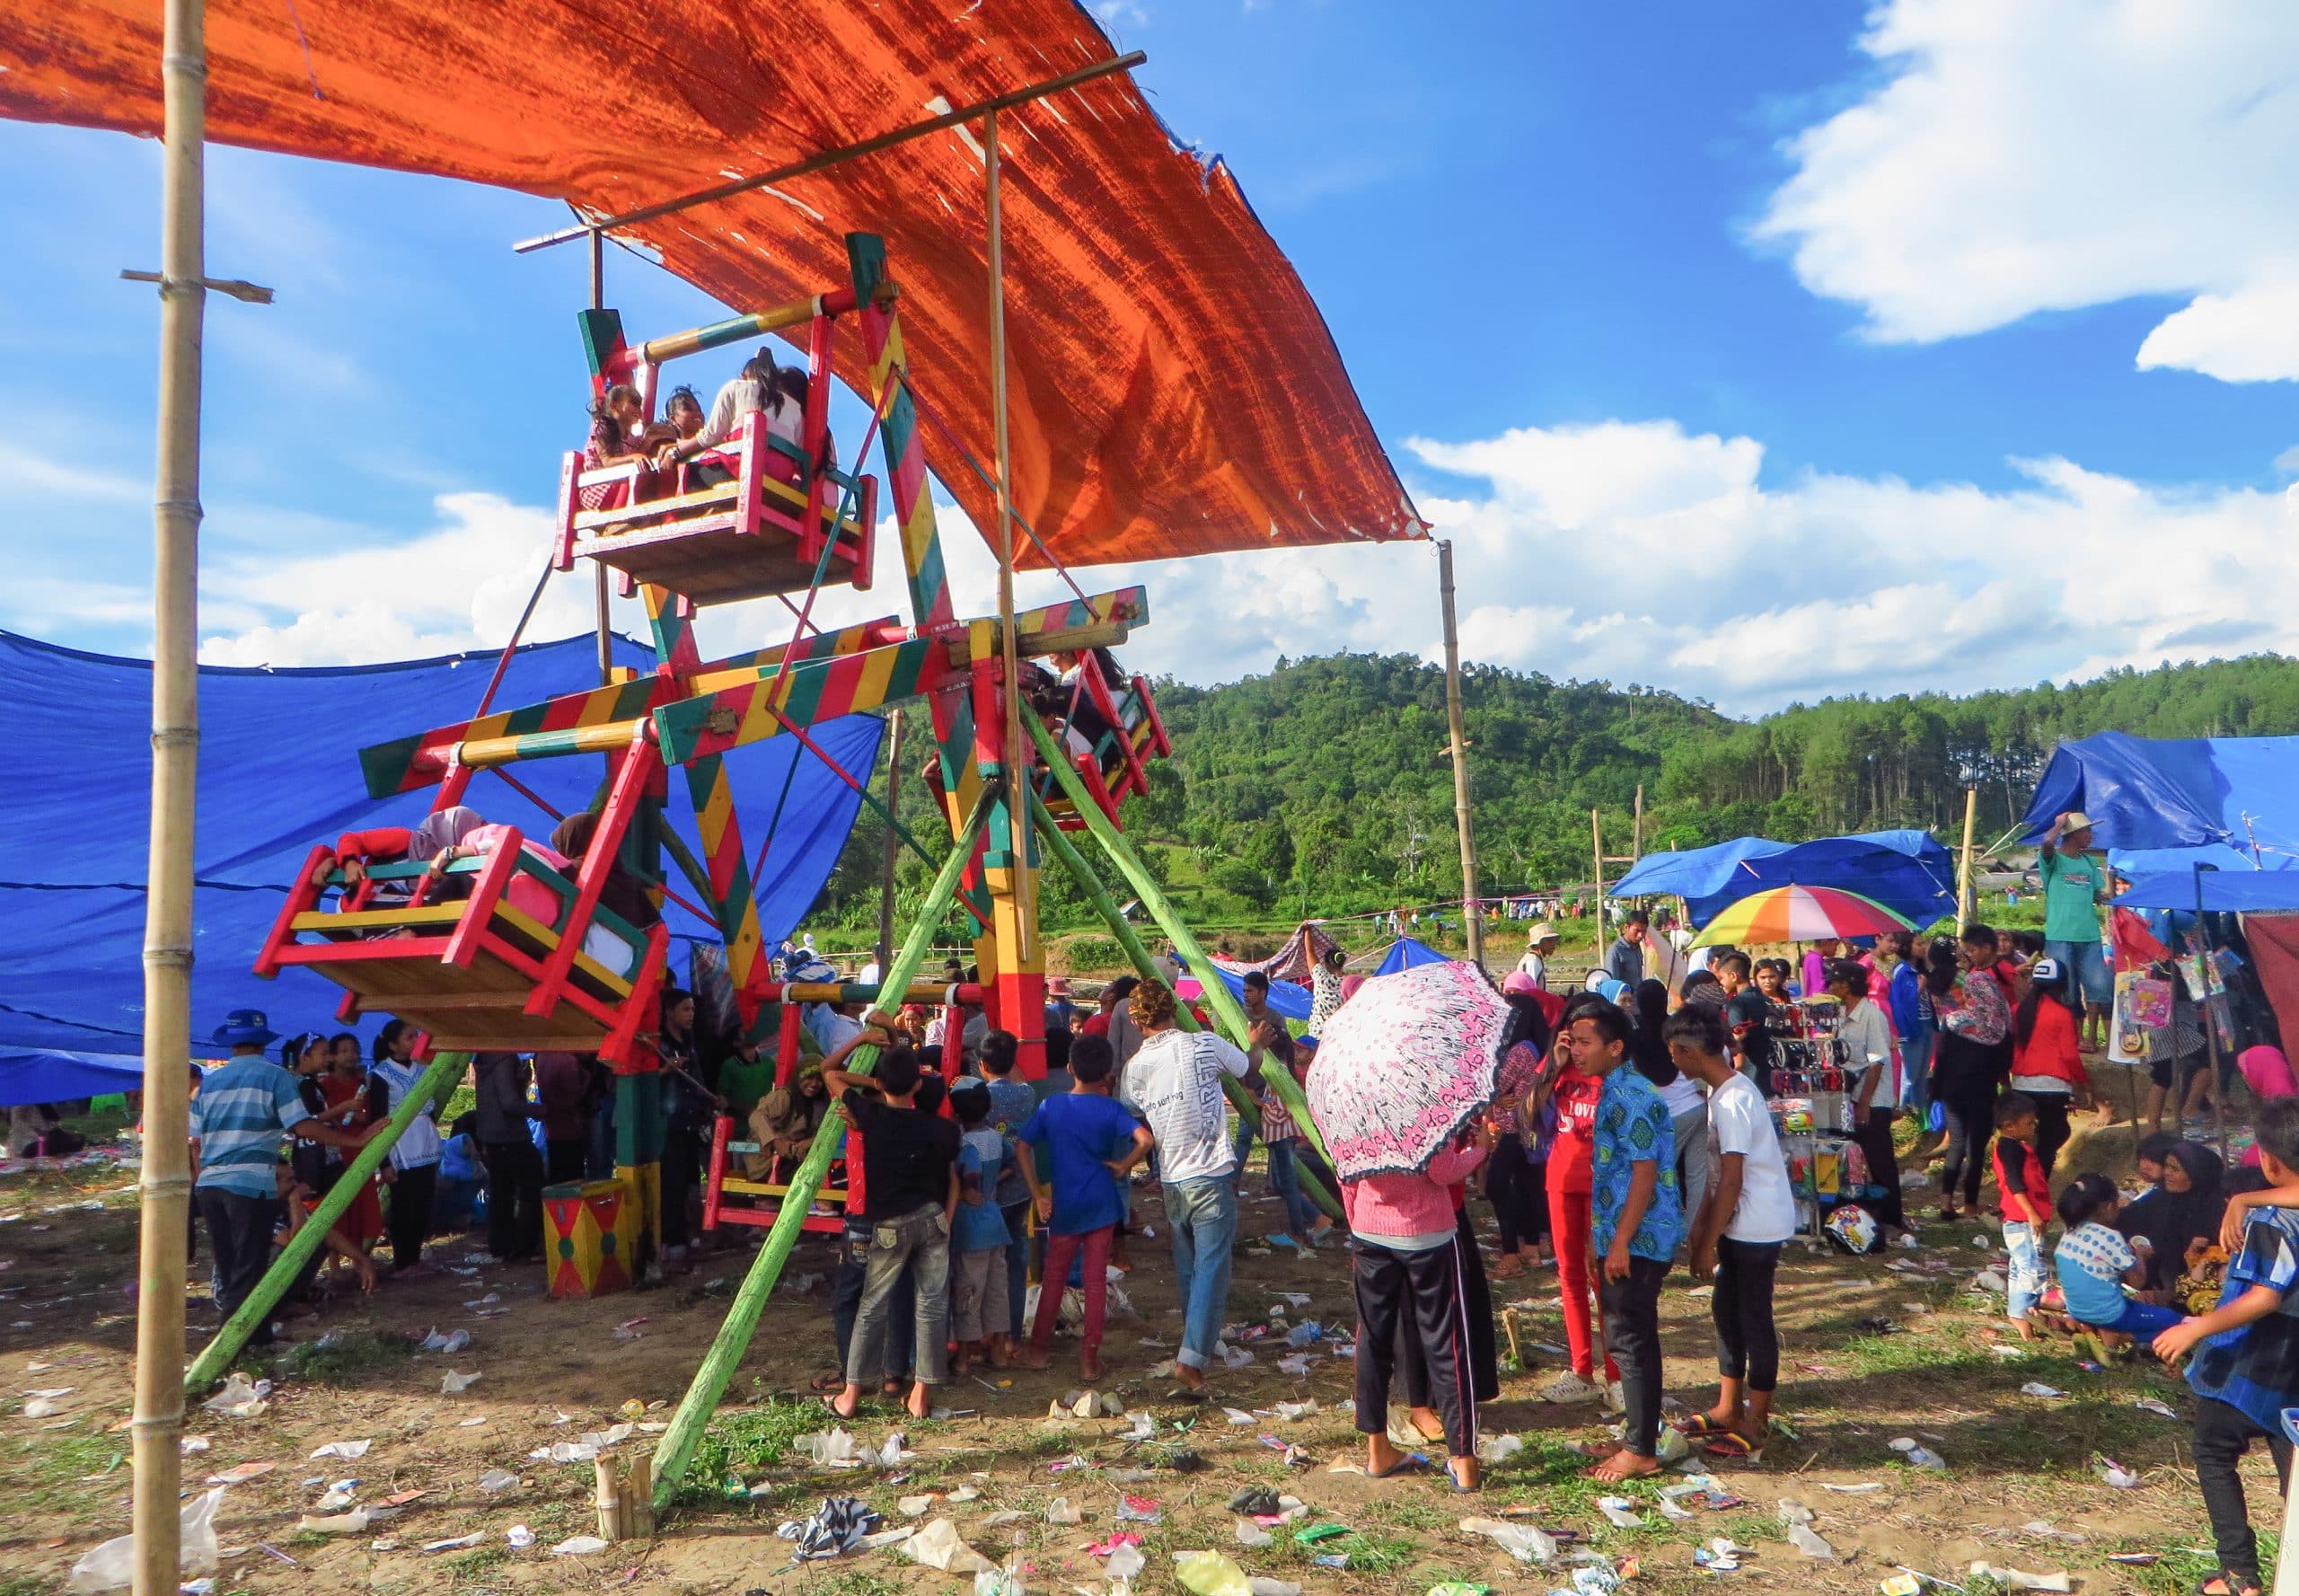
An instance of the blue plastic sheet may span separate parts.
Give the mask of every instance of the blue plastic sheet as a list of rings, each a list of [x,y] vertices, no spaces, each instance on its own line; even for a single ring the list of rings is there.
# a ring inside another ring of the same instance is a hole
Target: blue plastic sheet
[[[39,1104],[60,1102],[142,1089],[143,1080],[140,1057],[0,1048],[0,1109]]]
[[[2299,914],[2299,870],[2255,870],[2246,867],[2236,869],[2192,869],[2145,874],[2134,879],[2129,888],[2113,901],[2116,904],[2137,910],[2197,911],[2259,914]]]
[[[0,1047],[113,1055],[139,1054],[150,772],[150,664],[69,650],[0,631],[0,744],[9,750],[12,780],[0,791]],[[202,668],[195,857],[193,1034],[197,1046],[231,1009],[263,1009],[277,1031],[330,1028],[341,989],[303,969],[260,981],[250,967],[309,848],[354,828],[414,824],[433,801],[429,789],[379,801],[367,798],[357,756],[360,746],[469,717],[498,657],[492,652],[400,664],[320,669]],[[747,851],[755,858],[793,759],[798,761],[757,889],[766,946],[787,937],[815,902],[850,833],[860,798],[793,738],[777,737],[732,753],[727,761]],[[595,646],[583,638],[520,649],[494,702],[508,708],[595,683]],[[587,805],[605,773],[601,758],[582,756],[522,763],[515,774],[561,812]],[[862,780],[872,771],[883,721],[852,715],[812,728],[823,750]],[[546,835],[553,820],[491,773],[479,774],[465,800],[487,816]],[[696,835],[683,780],[671,774],[669,821],[691,843]],[[714,928],[673,904],[665,912],[672,933],[717,941]],[[651,670],[652,651],[618,639],[618,663]],[[672,890],[693,896],[674,869]]]
[[[1449,962],[1449,957],[1411,937],[1400,937],[1391,945],[1373,975],[1386,975],[1428,964]]]
[[[1835,887],[1868,896],[1921,927],[1954,910],[1954,867],[1944,847],[1927,832],[1905,828],[1789,844],[1755,836],[1701,849],[1646,855],[1608,894],[1620,898],[1665,895],[1682,896],[1694,926],[1703,927],[1724,908],[1758,892],[1787,885]]]
[[[2197,862],[2228,872],[2279,871],[2299,867],[2299,737],[2150,739],[2111,732],[2059,745],[2047,767],[2022,823],[2028,841],[2039,840],[2059,814],[2079,810],[2094,823],[2094,845],[2107,850],[2114,868],[2129,877],[2188,869]]]
[[[1306,1023],[1312,1012],[1314,1002],[1313,995],[1308,988],[1291,981],[1273,980],[1268,984],[1267,1007],[1282,1018]],[[1226,970],[1216,964],[1213,971],[1242,1003],[1245,992],[1243,975]]]

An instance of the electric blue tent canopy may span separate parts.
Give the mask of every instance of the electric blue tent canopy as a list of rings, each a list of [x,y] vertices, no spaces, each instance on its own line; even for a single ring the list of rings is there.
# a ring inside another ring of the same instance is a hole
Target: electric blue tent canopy
[[[2022,822],[2026,841],[2039,841],[2059,814],[2079,810],[2094,823],[2094,845],[2107,849],[2112,867],[2134,878],[2154,872],[2187,870],[2198,862],[2225,872],[2282,871],[2299,866],[2299,737],[2153,739],[2110,732],[2060,744],[2043,773]]]
[[[139,1056],[150,767],[150,663],[78,652],[0,631],[0,736],[15,770],[0,799],[0,1050]],[[470,716],[498,656],[492,652],[369,666],[295,669],[201,667],[196,822],[192,1034],[198,1050],[228,1010],[262,1009],[278,1031],[331,1028],[341,989],[304,969],[260,981],[249,968],[311,846],[353,829],[415,824],[431,805],[431,789],[369,799],[357,757],[359,747]],[[813,904],[849,835],[860,798],[794,738],[781,736],[736,750],[727,757],[746,849],[769,842],[755,891],[766,947],[785,939]],[[494,701],[507,708],[596,684],[595,645],[586,637],[520,648]],[[604,775],[600,758],[578,756],[521,763],[516,776],[562,813],[587,806]],[[815,742],[850,772],[872,769],[884,724],[876,717],[855,714],[810,728]],[[480,773],[465,800],[486,816],[546,836],[553,820],[491,772]],[[716,929],[672,904],[665,907],[673,934],[717,942]],[[684,782],[673,776],[668,816],[687,837],[695,834]],[[651,671],[653,652],[618,638],[617,662]],[[691,898],[687,882],[674,873],[671,889]]]
[[[1929,832],[1904,828],[1788,844],[1754,836],[1701,849],[1646,855],[1608,894],[1619,898],[1669,895],[1683,897],[1694,927],[1703,927],[1722,910],[1760,891],[1789,885],[1833,887],[1862,894],[1921,927],[1954,910],[1954,869],[1945,848]]]
[[[1449,957],[1411,937],[1400,937],[1390,946],[1379,966],[1372,974],[1376,975],[1386,975],[1428,964],[1451,962]]]
[[[2139,910],[2196,911],[2198,907],[2207,912],[2263,914],[2299,913],[2299,870],[2255,870],[2246,867],[2235,869],[2187,869],[2154,872],[2138,877],[2126,892],[2113,900],[2117,905]]]
[[[0,1047],[0,1109],[79,1099],[143,1089],[143,1076],[141,1057],[93,1054]]]
[[[1285,1019],[1306,1023],[1312,1012],[1314,999],[1309,990],[1292,981],[1272,980],[1268,987],[1267,1008]],[[1218,963],[1212,965],[1214,972],[1242,1002],[1245,991],[1244,976],[1221,967]]]

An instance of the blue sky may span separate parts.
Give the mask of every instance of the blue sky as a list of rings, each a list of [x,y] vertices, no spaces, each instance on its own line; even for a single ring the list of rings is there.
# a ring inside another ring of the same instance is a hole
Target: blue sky
[[[2285,490],[2299,470],[2299,19],[2265,0],[2171,16],[2149,0],[1937,0],[1733,7],[1531,3],[1398,7],[1371,0],[1129,0],[1097,7],[1119,44],[1150,52],[1141,78],[1178,137],[1224,155],[1325,311],[1372,419],[1421,506],[1458,545],[1470,657],[1552,674],[1669,686],[1747,712],[1833,692],[1971,688],[2299,642],[2299,549]],[[391,657],[500,641],[534,577],[557,451],[580,437],[579,251],[514,258],[507,243],[564,218],[552,204],[450,183],[216,151],[209,269],[276,286],[278,305],[210,309],[206,655],[287,665]],[[0,260],[0,346],[29,392],[0,459],[15,483],[17,579],[0,599],[0,625],[83,647],[145,648],[154,301],[114,274],[156,262],[156,150],[120,137],[0,123],[17,246]],[[1216,681],[1328,648],[1434,650],[1433,569],[1424,550],[1392,548],[1237,557],[1144,570],[1160,614],[1135,648],[1141,664]],[[608,298],[650,331],[709,319],[716,309],[671,278],[618,255]],[[542,630],[580,627],[586,597],[572,582],[546,601]],[[744,612],[710,616],[707,638],[735,647],[769,622]],[[963,542],[957,572],[986,605],[987,558]]]

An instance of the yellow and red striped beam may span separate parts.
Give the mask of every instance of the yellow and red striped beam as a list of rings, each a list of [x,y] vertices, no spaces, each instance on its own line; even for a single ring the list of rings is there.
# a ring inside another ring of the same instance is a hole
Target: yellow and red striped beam
[[[751,681],[664,705],[655,711],[658,742],[667,761],[676,763],[713,756],[780,733],[786,721],[804,727],[929,692],[949,675],[948,648],[943,638],[922,638],[859,653],[796,666],[779,678]]]

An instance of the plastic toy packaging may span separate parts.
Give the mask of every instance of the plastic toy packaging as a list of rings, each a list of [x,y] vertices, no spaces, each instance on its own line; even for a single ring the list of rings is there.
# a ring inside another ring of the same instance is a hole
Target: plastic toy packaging
[[[1881,1240],[1881,1229],[1874,1219],[1864,1208],[1854,1204],[1844,1204],[1833,1210],[1825,1221],[1823,1228],[1828,1238],[1849,1253],[1866,1254],[1875,1250]]]

